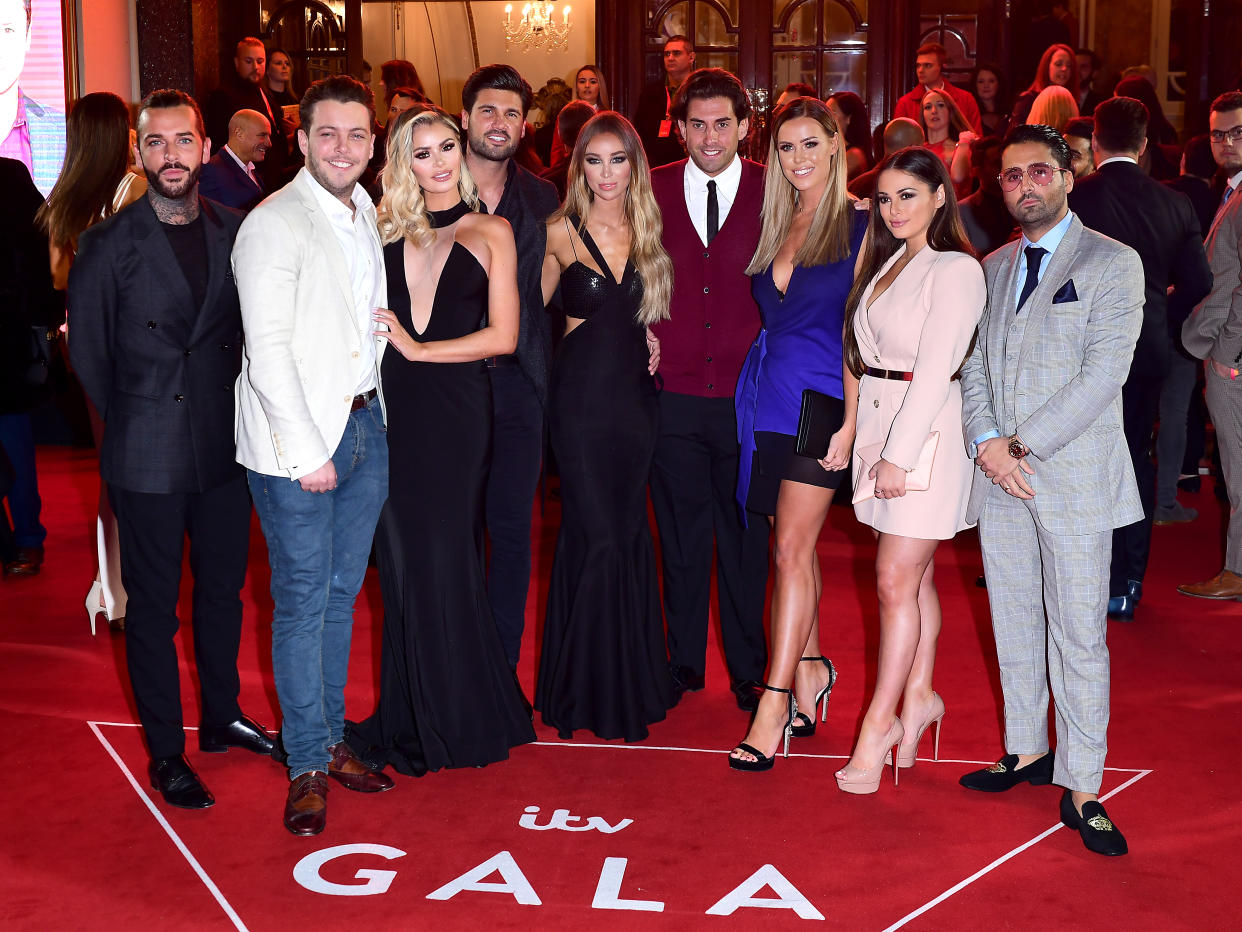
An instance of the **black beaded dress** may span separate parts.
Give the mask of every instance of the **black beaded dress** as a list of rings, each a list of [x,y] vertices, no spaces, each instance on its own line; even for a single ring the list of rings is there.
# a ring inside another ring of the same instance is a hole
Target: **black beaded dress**
[[[644,327],[635,320],[643,295],[642,281],[630,261],[619,283],[584,227],[580,236],[602,274],[579,261],[564,269],[560,287],[566,314],[583,321],[565,336],[556,355],[551,378],[549,413],[551,439],[561,478],[562,517],[551,576],[535,702],[545,722],[565,738],[584,727],[604,739],[643,740],[649,724],[662,719],[673,702],[652,541],[648,523],[646,483],[657,433],[657,396],[648,361]]]
[[[363,761],[416,776],[445,767],[480,766],[507,758],[511,747],[534,740],[530,717],[492,619],[483,570],[483,500],[490,455],[492,406],[490,383],[483,362],[453,363],[410,362],[389,346],[380,365],[388,424],[389,495],[376,532],[376,549],[384,607],[380,697],[374,715],[347,728],[347,742]],[[386,245],[384,253],[390,308],[410,335],[423,343],[466,336],[482,327],[488,304],[488,278],[469,248],[454,242],[441,272],[429,321],[421,334],[413,327],[402,241]],[[464,204],[457,209],[432,213],[433,225],[446,226],[464,215]]]

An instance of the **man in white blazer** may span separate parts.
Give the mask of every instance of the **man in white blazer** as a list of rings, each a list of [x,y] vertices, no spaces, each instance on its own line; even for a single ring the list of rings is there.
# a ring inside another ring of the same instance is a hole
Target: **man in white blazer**
[[[237,458],[247,469],[250,489],[268,546],[273,603],[273,669],[282,715],[282,735],[291,781],[283,822],[294,835],[314,835],[326,826],[327,776],[356,791],[373,792],[391,788],[392,780],[354,759],[344,742],[344,697],[355,599],[361,587],[380,510],[387,497],[388,464],[379,370],[384,343],[374,336],[373,310],[387,305],[385,275],[374,207],[358,180],[373,154],[373,98],[370,89],[346,75],[316,81],[303,96],[298,140],[307,163],[292,182],[256,207],[241,226],[232,256],[240,296],[245,342],[242,372],[237,383]]]
[[[962,371],[964,438],[980,469],[972,487],[966,518],[978,523],[1004,697],[1006,754],[992,767],[964,775],[959,782],[969,789],[996,793],[1024,783],[1062,785],[1061,818],[1093,853],[1126,854],[1126,842],[1099,802],[1109,716],[1109,657],[1105,639],[1112,530],[1140,519],[1142,509],[1122,427],[1121,397],[1143,318],[1144,275],[1137,252],[1083,226],[1066,204],[1073,183],[1068,145],[1050,126],[1021,125],[1005,137],[1000,178],[1005,203],[1022,229],[1022,238],[993,252],[983,261],[989,296],[975,348]],[[1056,759],[1048,744],[1049,684],[1055,709]]]

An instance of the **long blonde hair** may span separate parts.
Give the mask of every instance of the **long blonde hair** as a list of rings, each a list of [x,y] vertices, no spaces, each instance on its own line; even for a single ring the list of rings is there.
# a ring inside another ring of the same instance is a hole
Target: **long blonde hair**
[[[461,131],[456,123],[444,110],[429,104],[417,104],[399,116],[389,128],[386,149],[387,162],[380,175],[384,192],[377,212],[379,230],[382,242],[388,244],[407,237],[422,249],[435,240],[421,189],[412,170],[412,136],[418,128],[439,123],[450,130],[461,155],[458,188],[463,200],[472,208],[478,208],[477,185],[467,167],[463,152]]]
[[[672,262],[661,242],[662,218],[651,188],[648,164],[642,144],[632,124],[624,117],[612,110],[598,113],[585,124],[576,141],[569,163],[565,202],[553,216],[557,220],[568,217],[576,221],[579,235],[586,226],[594,197],[587,183],[583,167],[587,146],[599,135],[612,134],[618,137],[630,163],[630,177],[624,200],[624,214],[631,233],[631,258],[643,283],[643,299],[635,319],[646,326],[669,317],[673,271]]]
[[[846,190],[847,171],[844,141],[834,118],[825,104],[812,97],[798,97],[779,109],[773,118],[765,178],[762,212],[763,226],[756,251],[745,271],[747,275],[761,274],[769,267],[783,244],[790,228],[800,194],[786,178],[780,164],[777,146],[780,128],[792,119],[806,118],[816,121],[828,136],[842,138],[829,170],[829,181],[817,206],[804,242],[793,258],[793,266],[810,267],[838,261],[849,256],[852,212]]]

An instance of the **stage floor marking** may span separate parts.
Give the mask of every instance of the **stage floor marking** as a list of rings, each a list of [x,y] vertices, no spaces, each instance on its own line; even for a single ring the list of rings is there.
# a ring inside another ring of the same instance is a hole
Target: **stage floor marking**
[[[112,745],[103,735],[99,726],[140,728],[135,723],[122,723],[87,721],[87,724],[116,764],[142,802],[169,837],[239,932],[248,932],[247,928],[222,892],[159,810]],[[196,727],[188,726],[186,730],[198,731]]]
[[[247,927],[220,890],[156,806],[111,744],[103,735],[99,726],[130,728],[141,727],[136,723],[86,721],[89,727],[116,764],[144,805],[171,839],[239,932],[248,932]],[[1038,835],[1017,846],[884,929],[883,932],[891,932],[901,928],[1064,827],[1059,822]],[[546,747],[607,749],[629,751],[667,751],[688,753],[727,754],[731,749],[725,750],[670,746],[552,741],[535,741],[532,745]],[[1102,803],[1154,772],[1148,769],[1105,767],[1106,771],[1134,774],[1131,778],[1100,797]],[[928,764],[970,764],[989,766],[995,761],[978,761],[955,759],[935,761],[917,758],[921,762]],[[848,760],[848,756],[793,753],[789,757],[816,759]],[[197,731],[193,726],[186,726],[187,731]]]

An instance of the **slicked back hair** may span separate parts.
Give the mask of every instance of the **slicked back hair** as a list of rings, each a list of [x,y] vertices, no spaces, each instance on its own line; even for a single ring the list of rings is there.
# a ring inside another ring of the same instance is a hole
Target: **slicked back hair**
[[[1070,148],[1060,133],[1051,127],[1040,124],[1021,124],[1011,128],[1005,136],[1002,152],[1011,146],[1028,143],[1037,143],[1045,145],[1050,149],[1053,158],[1059,168],[1070,170]]]
[[[337,74],[313,82],[304,94],[300,102],[299,113],[302,130],[309,134],[314,121],[315,106],[322,101],[328,100],[340,103],[360,103],[366,107],[373,122],[375,114],[374,95],[371,88],[349,75]]]

